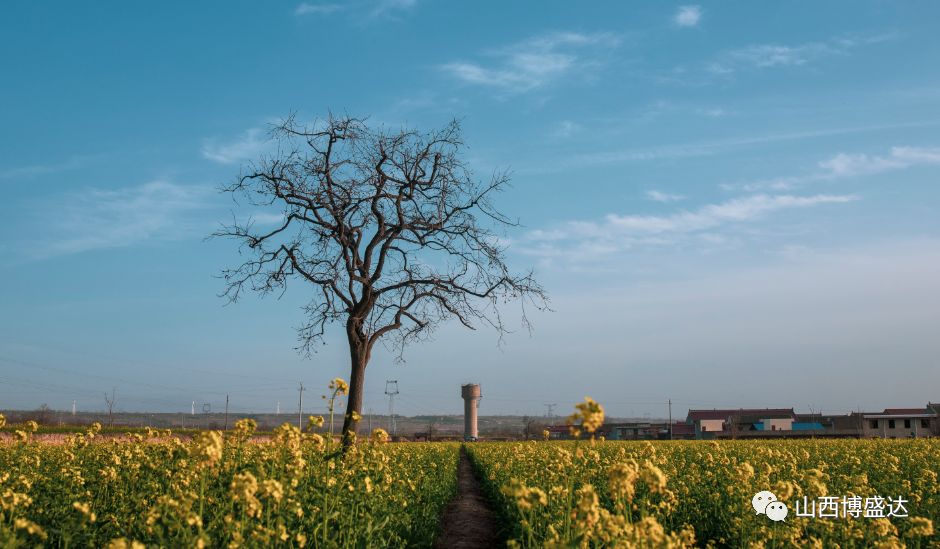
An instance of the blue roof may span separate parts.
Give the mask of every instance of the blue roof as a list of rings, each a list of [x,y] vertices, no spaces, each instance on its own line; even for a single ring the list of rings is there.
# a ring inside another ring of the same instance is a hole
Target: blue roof
[[[823,425],[819,422],[793,422],[790,430],[822,430],[824,429]],[[766,430],[763,421],[758,422],[754,422],[754,426],[756,430]]]

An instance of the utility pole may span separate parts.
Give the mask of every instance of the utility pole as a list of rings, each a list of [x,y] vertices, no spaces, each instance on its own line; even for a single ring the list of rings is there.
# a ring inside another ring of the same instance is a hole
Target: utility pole
[[[857,409],[857,424],[858,438],[863,438],[863,417],[861,412],[860,405]]]
[[[111,427],[113,423],[113,406],[115,402],[115,394],[116,388],[112,387],[112,391],[110,399],[105,391],[104,397],[108,408],[109,423],[108,426]]]
[[[389,398],[389,414],[390,432],[393,437],[396,433],[396,425],[394,413],[394,397],[399,393],[397,380],[386,380],[386,386],[385,393]]]
[[[558,405],[555,403],[545,404],[547,409],[546,416],[548,419],[550,425],[554,425],[554,408]]]
[[[229,403],[229,396],[227,393],[226,397],[225,412],[224,426],[224,430],[227,430],[228,419]]]
[[[298,388],[299,393],[298,416],[298,429],[302,430],[303,427],[302,422],[302,397],[304,389],[303,383],[299,381],[299,390]]]
[[[669,428],[669,439],[673,441],[673,423],[672,416],[671,399],[669,399],[668,402],[668,406]]]

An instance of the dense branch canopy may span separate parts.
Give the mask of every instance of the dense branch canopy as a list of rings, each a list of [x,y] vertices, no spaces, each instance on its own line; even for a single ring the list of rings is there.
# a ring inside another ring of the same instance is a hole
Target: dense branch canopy
[[[543,308],[547,297],[530,273],[513,275],[505,263],[504,248],[493,228],[513,225],[512,221],[495,209],[490,199],[509,182],[505,174],[499,174],[485,182],[478,182],[459,156],[463,146],[457,121],[427,135],[411,131],[391,133],[371,130],[361,119],[333,118],[312,127],[302,126],[291,117],[271,130],[278,151],[248,166],[227,191],[246,197],[251,205],[278,208],[284,216],[276,225],[260,229],[253,223],[235,221],[215,234],[239,239],[246,260],[237,267],[223,271],[228,299],[237,300],[246,288],[263,293],[284,290],[289,280],[303,279],[316,289],[315,296],[305,307],[306,321],[299,333],[304,350],[323,338],[328,323],[344,322],[351,344],[362,346],[367,358],[374,344],[382,338],[401,350],[407,342],[426,336],[440,323],[453,317],[469,328],[488,323],[502,333],[507,331],[496,305],[514,298],[522,303],[524,324],[526,302]]]

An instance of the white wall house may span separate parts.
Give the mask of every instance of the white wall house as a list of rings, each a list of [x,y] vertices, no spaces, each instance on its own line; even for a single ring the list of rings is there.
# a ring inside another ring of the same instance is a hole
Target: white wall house
[[[932,436],[932,425],[937,419],[937,415],[926,409],[887,409],[881,414],[863,414],[863,435],[867,437],[884,438],[920,438]]]

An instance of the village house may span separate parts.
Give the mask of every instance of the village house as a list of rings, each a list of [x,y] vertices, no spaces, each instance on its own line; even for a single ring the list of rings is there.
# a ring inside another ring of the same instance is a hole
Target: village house
[[[694,426],[695,438],[711,438],[724,435],[733,435],[755,431],[792,431],[796,415],[793,408],[781,409],[743,409],[734,409],[689,410],[685,423]]]
[[[799,438],[808,437],[831,438],[919,438],[940,436],[940,403],[928,403],[924,408],[889,408],[879,413],[854,412],[845,414],[799,413],[789,408],[690,409],[684,422],[679,420],[671,425],[665,421],[635,421],[605,423],[594,435],[609,440],[659,440],[751,438]],[[547,427],[550,439],[571,439],[569,428],[563,424]]]
[[[923,408],[889,408],[880,413],[869,413],[863,414],[862,431],[863,436],[875,438],[919,438],[936,436],[938,431],[938,412],[936,406],[930,404]]]

